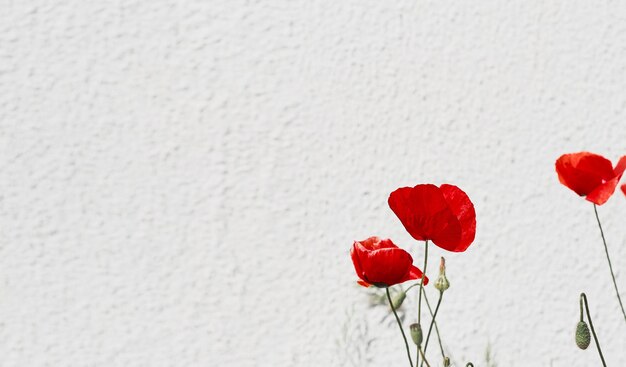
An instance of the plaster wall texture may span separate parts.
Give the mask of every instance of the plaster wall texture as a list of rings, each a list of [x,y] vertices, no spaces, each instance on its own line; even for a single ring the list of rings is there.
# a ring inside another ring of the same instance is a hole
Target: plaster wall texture
[[[626,326],[620,318],[591,204],[559,184],[552,164],[561,153],[588,150],[616,159],[626,151],[626,4],[614,1],[373,1],[227,0],[60,1],[0,0],[0,353],[3,366],[398,366],[407,364],[401,339],[383,308],[368,309],[365,289],[357,287],[348,252],[353,240],[375,235],[389,237],[421,259],[424,247],[411,239],[385,203],[394,188],[426,182],[453,183],[464,189],[475,203],[478,217],[477,239],[466,253],[450,254],[433,247],[428,275],[434,277],[438,255],[446,255],[451,286],[441,307],[441,333],[457,366],[468,359],[483,367],[487,345],[499,366],[600,366],[595,350],[579,351],[573,343],[580,291],[587,292],[608,365],[626,366]],[[626,291],[626,200],[620,192],[599,209],[621,289]]]

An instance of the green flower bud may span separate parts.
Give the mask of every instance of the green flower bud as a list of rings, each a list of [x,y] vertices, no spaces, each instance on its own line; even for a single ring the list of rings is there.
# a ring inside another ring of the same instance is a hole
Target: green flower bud
[[[406,293],[404,291],[400,291],[392,298],[392,302],[395,309],[397,310],[402,304],[406,297]]]
[[[414,342],[417,346],[420,346],[422,342],[423,338],[422,330],[420,325],[419,323],[415,323],[410,325],[410,330],[411,336]]]
[[[446,276],[445,271],[445,258],[441,257],[440,269],[439,276],[434,285],[434,287],[440,291],[440,292],[444,292],[446,290],[450,287],[450,284]]]
[[[449,357],[444,357],[443,363],[444,367],[450,367],[450,361]]]
[[[576,329],[575,338],[576,343],[579,348],[583,350],[587,349],[589,345],[591,340],[590,335],[590,331],[586,322],[580,321],[577,325]]]

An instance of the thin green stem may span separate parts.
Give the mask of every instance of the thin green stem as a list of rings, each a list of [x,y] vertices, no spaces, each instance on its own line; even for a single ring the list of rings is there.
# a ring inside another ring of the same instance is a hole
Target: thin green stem
[[[436,320],[434,320],[434,314],[431,307],[426,294],[424,291],[424,299],[429,310],[430,315],[433,317],[435,328],[437,335],[441,353],[443,359],[444,358],[446,357],[444,352],[441,338],[440,333],[438,326],[438,324]]]
[[[423,361],[422,363],[425,363],[427,367],[431,367],[427,360],[426,359],[424,352],[418,347],[418,350],[421,355],[422,355]]]
[[[423,284],[426,276],[426,272],[428,257],[428,240],[426,240],[425,245],[424,265],[422,271],[423,272],[422,277],[420,284],[420,289],[418,305],[418,324],[422,325],[421,324],[421,306],[422,296]]]
[[[428,256],[428,240],[425,241],[425,246],[424,265],[422,271],[423,272],[421,281],[420,282],[420,288],[418,306],[418,324],[422,325],[421,324],[421,309],[422,297],[424,282],[426,275],[426,271]],[[417,367],[419,363],[419,358],[420,354],[418,353],[416,359],[416,364],[415,366]],[[418,352],[419,352],[419,345],[418,347]]]
[[[581,293],[580,297],[582,301],[584,301],[585,310],[594,339],[599,354],[602,362],[603,366],[606,367],[606,364],[600,346],[590,314],[588,303],[588,301],[585,293]]]
[[[421,284],[419,283],[415,283],[413,284],[406,288],[408,289],[404,290],[405,293],[409,293],[407,292],[414,287],[418,286]]]
[[[416,351],[417,355],[416,356],[416,360],[415,367],[418,367],[419,363],[420,354],[421,350],[419,345],[417,346],[416,347]]]
[[[609,254],[608,249],[603,231],[600,220],[598,214],[596,204],[593,204],[595,214],[597,221],[601,234],[608,263],[613,283],[619,304],[620,304],[621,310],[626,323],[626,312],[624,308],[616,281]]]
[[[442,358],[445,358],[446,356],[444,351],[439,328],[438,327],[438,323],[435,319],[434,324],[434,325],[437,336]],[[423,293],[424,300],[428,308],[430,316],[433,317],[434,315],[429,301],[424,289],[422,287],[421,289],[421,293]],[[414,283],[405,290],[405,293],[409,293],[407,292],[412,288],[417,286],[421,284],[419,283]]]
[[[390,292],[389,294],[389,289],[387,286],[386,291],[387,299],[388,299],[390,306],[393,312],[401,332],[405,345],[410,365],[410,367],[413,367],[412,359],[411,356],[407,339],[404,331],[402,325],[402,323],[398,315],[391,299]]]
[[[580,322],[581,322],[585,321],[583,319],[583,298],[581,295],[580,300]]]
[[[437,304],[435,308],[435,311],[432,317],[431,321],[427,335],[424,348],[424,355],[427,351],[427,347],[428,347],[429,340],[435,320],[436,317],[442,301],[444,291],[440,291],[439,294],[439,298]]]

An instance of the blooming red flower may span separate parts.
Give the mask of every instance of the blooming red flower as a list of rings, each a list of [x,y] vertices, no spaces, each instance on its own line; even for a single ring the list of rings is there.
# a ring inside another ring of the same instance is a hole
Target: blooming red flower
[[[412,265],[413,260],[410,254],[404,250],[399,248],[389,239],[382,239],[378,237],[371,237],[363,241],[355,241],[351,250],[351,257],[357,274],[360,279],[358,283],[366,287],[373,285],[380,287],[387,287],[410,280],[422,279],[422,271]],[[428,284],[428,279],[426,276],[424,280],[424,285]]]
[[[417,240],[430,240],[438,246],[448,251],[459,252],[465,251],[475,239],[476,219],[474,206],[465,192],[453,185],[444,184],[439,187],[432,184],[421,184],[414,187],[406,187],[400,188],[391,193],[388,200],[389,205],[411,236]]]
[[[586,152],[580,152],[578,153],[565,154],[558,158],[555,164],[557,174],[560,182],[581,196],[586,196],[587,200],[598,205],[604,204],[614,192],[617,185],[623,174],[626,169],[626,156],[621,157],[614,169],[609,160],[597,154]]]

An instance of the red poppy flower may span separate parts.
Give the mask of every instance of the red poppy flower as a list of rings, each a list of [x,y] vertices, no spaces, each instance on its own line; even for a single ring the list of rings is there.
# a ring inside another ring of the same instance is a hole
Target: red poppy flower
[[[622,157],[614,168],[609,160],[599,155],[587,152],[580,152],[578,153],[565,154],[558,158],[555,165],[559,180],[563,184],[581,196],[586,196],[587,200],[598,205],[604,204],[614,192],[617,185],[623,174],[626,169],[626,156]]]
[[[357,274],[360,279],[358,283],[366,287],[373,285],[380,287],[387,287],[410,280],[422,279],[422,271],[412,265],[413,260],[410,254],[404,250],[399,248],[389,239],[382,239],[378,237],[371,237],[363,241],[355,241],[351,250],[351,257]],[[428,284],[428,279],[426,276],[424,280],[424,285]]]
[[[400,188],[391,193],[388,200],[389,205],[411,236],[417,240],[430,240],[438,246],[448,251],[459,252],[465,251],[475,239],[476,219],[474,206],[465,192],[453,185],[444,184],[440,187],[430,184],[422,184],[414,187],[406,187]]]

